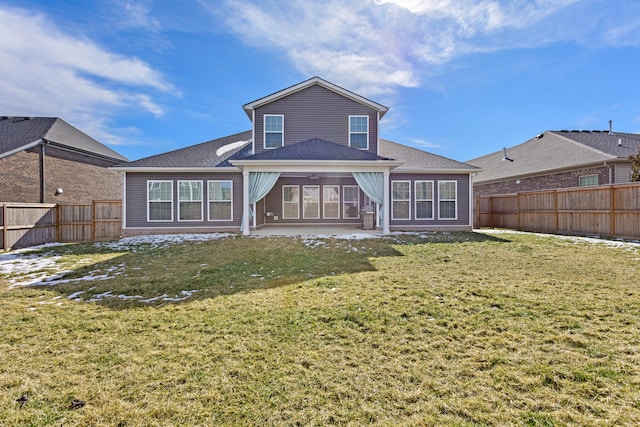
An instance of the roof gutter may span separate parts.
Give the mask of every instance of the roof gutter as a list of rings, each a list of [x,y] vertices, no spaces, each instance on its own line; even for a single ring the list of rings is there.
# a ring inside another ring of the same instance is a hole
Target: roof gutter
[[[158,173],[162,172],[177,173],[196,173],[203,172],[210,173],[214,172],[225,173],[240,172],[241,169],[234,167],[139,167],[117,166],[112,166],[107,168],[107,169],[119,172]]]
[[[43,143],[45,143],[45,140],[41,139],[34,141],[25,145],[3,153],[0,153],[0,158],[2,158],[10,156],[17,153],[37,146]]]

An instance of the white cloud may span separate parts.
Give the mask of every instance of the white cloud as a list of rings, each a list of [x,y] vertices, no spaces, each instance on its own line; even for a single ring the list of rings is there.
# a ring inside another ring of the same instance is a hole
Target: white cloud
[[[100,47],[90,40],[72,37],[57,27],[45,15],[0,6],[0,26],[3,34],[0,44],[0,74],[4,83],[0,86],[0,110],[5,114],[16,115],[59,116],[85,129],[91,128],[97,131],[91,135],[104,142],[113,142],[115,137],[106,130],[109,116],[120,110],[138,107],[156,116],[163,114],[162,108],[144,91],[152,90],[176,95],[176,89],[164,79],[162,75],[138,58],[119,55]]]

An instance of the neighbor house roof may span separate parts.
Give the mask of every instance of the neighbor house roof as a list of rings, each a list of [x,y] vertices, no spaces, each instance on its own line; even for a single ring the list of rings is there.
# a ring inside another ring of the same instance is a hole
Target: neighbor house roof
[[[59,118],[51,117],[20,117],[0,116],[0,158],[25,150],[45,142],[51,145],[119,162],[126,162],[128,159]]]
[[[252,111],[261,106],[305,89],[314,85],[318,85],[337,93],[345,97],[367,106],[379,112],[381,119],[389,108],[355,93],[341,87],[316,76],[312,78],[269,95],[243,105],[243,107],[249,118],[253,120]]]
[[[493,182],[511,178],[544,174],[562,170],[573,169],[608,162],[627,162],[629,156],[637,154],[640,149],[640,135],[636,134],[602,131],[576,131],[563,130],[559,131],[546,131],[521,144],[506,148],[507,157],[514,161],[504,160],[504,151],[502,150],[466,161],[483,169],[474,180],[475,183]]]

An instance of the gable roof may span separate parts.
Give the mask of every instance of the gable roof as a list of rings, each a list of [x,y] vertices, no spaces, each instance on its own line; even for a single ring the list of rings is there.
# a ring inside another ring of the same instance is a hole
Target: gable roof
[[[245,158],[242,160],[299,160],[332,161],[354,161],[367,160],[371,161],[380,160],[391,160],[393,159],[379,156],[374,153],[368,151],[356,149],[319,138],[313,138],[307,140],[270,150],[266,150],[260,153]]]
[[[415,148],[411,147],[381,138],[379,141],[379,151],[382,156],[398,159],[403,161],[402,165],[395,169],[396,172],[407,171],[417,171],[432,170],[436,171],[445,170],[459,170],[465,172],[479,171],[480,168],[466,163],[460,162]]]
[[[59,118],[51,117],[18,117],[0,116],[0,158],[31,148],[45,141],[52,145],[78,152],[108,159],[118,163],[128,161],[127,158],[106,146]]]
[[[561,170],[588,166],[606,162],[621,161],[627,162],[629,156],[637,154],[640,149],[640,135],[636,134],[601,131],[546,131],[531,139],[521,144],[507,148],[507,156],[514,161],[503,161],[504,154],[502,150],[466,161],[483,169],[473,181],[479,183],[537,174],[543,174]]]
[[[243,105],[243,108],[250,119],[253,120],[252,111],[261,106],[282,98],[305,89],[314,85],[318,85],[330,90],[373,109],[380,113],[380,118],[382,118],[389,108],[355,93],[341,87],[316,76],[312,78],[274,93]]]
[[[114,168],[114,170],[122,170],[130,168],[199,168],[222,167],[231,167],[231,165],[226,161],[242,152],[246,155],[248,146],[250,151],[253,131],[249,130],[198,144],[156,155],[151,156],[127,163]]]

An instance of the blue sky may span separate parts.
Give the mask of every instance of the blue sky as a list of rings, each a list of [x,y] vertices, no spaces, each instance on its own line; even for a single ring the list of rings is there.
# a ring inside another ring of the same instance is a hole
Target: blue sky
[[[0,115],[58,116],[133,160],[250,129],[250,122],[240,106],[316,75],[390,107],[381,124],[381,137],[463,161],[523,142],[545,130],[578,129],[608,129],[608,120],[613,120],[614,131],[640,133],[640,2],[633,0],[322,0],[155,0],[76,0],[0,0]]]

